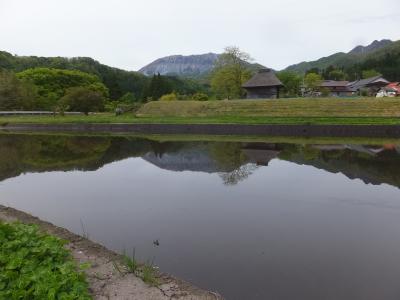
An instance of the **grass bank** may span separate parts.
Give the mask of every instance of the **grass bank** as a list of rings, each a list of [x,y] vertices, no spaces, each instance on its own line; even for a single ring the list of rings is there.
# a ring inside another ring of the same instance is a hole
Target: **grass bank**
[[[280,125],[284,124],[293,125],[400,125],[400,99],[379,99],[371,98],[349,99],[325,98],[323,99],[295,99],[259,100],[205,101],[160,101],[147,103],[135,114],[129,113],[119,116],[109,113],[102,113],[85,116],[81,115],[75,116],[14,116],[0,117],[0,125],[23,123],[59,124],[64,123],[122,123],[145,124],[263,124]]]
[[[8,224],[0,221],[0,299],[91,299],[84,273],[78,269],[69,251],[64,248],[65,242],[58,238],[45,234],[40,233],[37,226],[18,223],[12,223]]]

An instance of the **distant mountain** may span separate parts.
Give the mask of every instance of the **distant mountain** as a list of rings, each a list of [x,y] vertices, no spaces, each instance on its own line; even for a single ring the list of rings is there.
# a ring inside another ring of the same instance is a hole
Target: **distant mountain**
[[[371,55],[376,52],[382,49],[392,46],[394,42],[390,40],[373,41],[369,46],[358,46],[353,49],[347,53],[342,52],[336,53],[327,57],[324,57],[315,61],[306,62],[302,62],[298,64],[292,65],[284,70],[292,71],[300,73],[304,73],[308,70],[315,68],[324,69],[332,65],[333,66],[342,67],[346,68],[352,65],[356,64],[361,63]]]
[[[358,46],[349,52],[349,54],[367,54],[373,52],[389,45],[393,44],[393,41],[386,39],[382,39],[384,40],[378,41],[376,40],[369,45],[367,46]]]
[[[160,73],[160,75],[172,75],[176,76],[196,78],[203,77],[209,74],[213,69],[216,61],[218,60],[219,54],[211,53],[206,54],[185,56],[181,55],[177,55],[165,57],[158,59],[144,67],[138,71],[145,75],[150,76]],[[249,68],[255,71],[265,67],[259,64],[255,63],[256,64],[249,64]]]
[[[218,58],[218,54],[212,53],[197,55],[192,55],[188,56],[178,55],[170,56],[158,59],[146,66],[138,71],[147,76],[151,76],[159,73],[162,75],[176,75],[180,76],[193,77],[200,76],[204,74],[209,73],[212,69],[215,63]]]

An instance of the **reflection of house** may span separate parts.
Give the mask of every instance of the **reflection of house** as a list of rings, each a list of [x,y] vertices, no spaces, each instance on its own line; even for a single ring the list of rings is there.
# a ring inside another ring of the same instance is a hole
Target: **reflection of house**
[[[269,150],[255,149],[242,149],[242,153],[246,156],[248,163],[253,163],[260,166],[268,166],[269,162],[273,159],[277,157],[280,152],[280,151]]]
[[[369,96],[375,96],[380,89],[390,83],[380,75],[373,77],[369,78],[355,81],[350,83],[348,87],[353,91],[358,93],[359,94],[363,94],[364,92]]]
[[[329,96],[334,97],[344,97],[351,96],[355,93],[353,91],[349,86],[349,82],[347,81],[342,81],[326,80],[321,83],[320,87],[320,91],[322,94],[324,89],[325,90],[329,93]]]
[[[272,70],[268,69],[262,69],[247,82],[242,86],[247,92],[247,99],[272,99],[279,98],[279,90],[283,86],[282,82],[278,79]]]
[[[313,148],[323,151],[341,151],[347,149],[361,153],[364,153],[369,155],[374,156],[388,149],[384,146],[371,146],[357,145],[353,145],[349,144],[351,145],[313,145]]]
[[[374,156],[380,153],[381,152],[385,151],[385,148],[381,146],[376,147],[372,146],[353,145],[346,145],[346,148],[359,152],[371,155],[372,156]]]

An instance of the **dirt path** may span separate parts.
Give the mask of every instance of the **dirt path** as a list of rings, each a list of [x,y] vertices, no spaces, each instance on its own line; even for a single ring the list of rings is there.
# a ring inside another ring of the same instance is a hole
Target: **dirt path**
[[[187,300],[209,300],[222,299],[221,296],[215,293],[202,290],[190,284],[166,274],[158,273],[157,278],[160,283],[158,287],[152,287],[146,284],[139,278],[132,274],[122,271],[124,268],[120,262],[122,257],[100,245],[72,233],[65,229],[50,224],[23,212],[10,208],[5,207],[0,205],[0,220],[7,222],[19,221],[28,224],[37,224],[43,231],[69,241],[67,248],[71,250],[73,257],[80,263],[90,263],[90,268],[86,270],[89,286],[94,299],[98,299],[145,300],[149,299],[154,300],[176,299]],[[118,263],[120,271],[115,269],[114,263]]]

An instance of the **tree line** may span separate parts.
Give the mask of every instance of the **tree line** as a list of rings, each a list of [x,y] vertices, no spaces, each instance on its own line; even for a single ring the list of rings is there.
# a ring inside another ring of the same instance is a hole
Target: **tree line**
[[[85,112],[89,110],[112,110],[119,105],[128,105],[151,100],[157,100],[162,96],[169,93],[176,93],[180,95],[193,95],[197,93],[203,93],[207,94],[209,89],[206,84],[190,79],[168,76],[155,75],[149,78],[140,73],[126,71],[103,65],[90,58],[64,58],[26,57],[14,56],[6,52],[0,52],[0,110],[77,110]],[[86,101],[78,101],[73,99],[91,99]]]
[[[261,66],[251,65],[252,59],[249,54],[236,47],[227,47],[222,55],[218,59],[213,70],[206,79],[199,80],[156,74],[151,77],[147,77],[140,73],[121,70],[104,65],[90,58],[81,57],[75,58],[47,57],[26,57],[14,56],[9,53],[0,51],[0,110],[58,110],[62,112],[68,110],[78,110],[86,113],[92,110],[113,110],[120,105],[129,105],[142,102],[161,100],[178,100],[239,99],[246,96],[242,86]],[[301,87],[305,86],[311,88],[323,80],[352,80],[371,77],[380,74],[384,75],[388,80],[394,81],[400,79],[400,44],[396,43],[391,47],[386,48],[371,55],[365,60],[344,67],[332,65],[324,69],[313,68],[302,74],[291,71],[285,71],[277,72],[277,76],[285,86],[281,92],[281,97],[298,97],[301,93]]]

